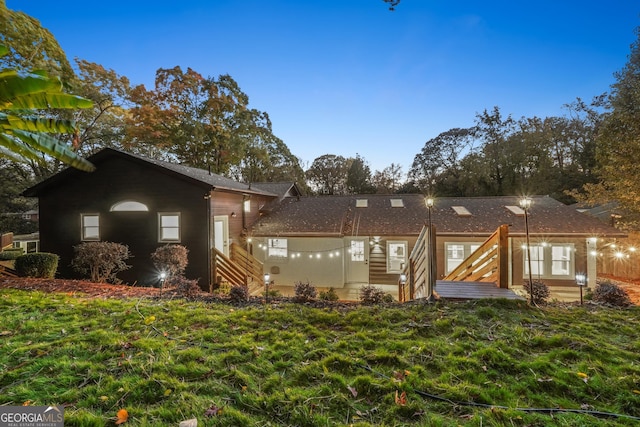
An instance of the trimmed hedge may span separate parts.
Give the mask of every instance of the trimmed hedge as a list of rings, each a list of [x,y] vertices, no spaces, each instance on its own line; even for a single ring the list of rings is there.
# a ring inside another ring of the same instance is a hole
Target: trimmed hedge
[[[22,255],[16,258],[14,268],[19,276],[24,277],[47,278],[54,278],[56,273],[59,259],[59,256],[51,253],[40,252]]]
[[[6,261],[9,260],[14,260],[16,259],[23,254],[23,249],[21,248],[15,248],[11,249],[5,249],[4,251],[0,252],[0,260]]]

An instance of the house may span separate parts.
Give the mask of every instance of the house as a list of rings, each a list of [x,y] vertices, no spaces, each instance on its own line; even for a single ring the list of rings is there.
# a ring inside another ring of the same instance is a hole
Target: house
[[[250,229],[254,255],[263,262],[273,284],[283,290],[297,282],[310,282],[318,287],[332,287],[351,295],[364,284],[373,284],[397,295],[400,277],[411,263],[411,255],[430,214],[435,233],[435,279],[444,279],[488,239],[496,230],[506,225],[509,231],[506,241],[507,269],[503,275],[507,283],[500,283],[501,288],[522,284],[529,277],[526,246],[525,213],[519,206],[519,197],[438,198],[429,212],[424,196],[415,194],[361,195],[291,198],[282,200],[274,210],[260,218]],[[575,285],[575,274],[586,273],[590,285],[595,285],[597,248],[605,239],[622,238],[626,235],[594,218],[546,196],[535,196],[528,214],[532,276],[550,285]]]
[[[39,198],[40,235],[39,250],[58,254],[60,258],[58,274],[66,278],[78,277],[70,266],[75,247],[83,242],[106,241],[127,244],[133,257],[127,262],[133,267],[117,276],[128,284],[159,285],[159,273],[154,267],[149,255],[161,245],[177,243],[189,249],[189,264],[185,273],[188,278],[197,279],[204,290],[212,290],[222,283],[248,285],[254,294],[260,293],[264,284],[263,273],[269,273],[269,282],[286,294],[292,294],[295,282],[309,282],[320,288],[334,287],[345,298],[357,298],[357,292],[363,284],[372,284],[398,296],[400,277],[416,266],[415,255],[422,246],[425,228],[429,215],[435,231],[433,273],[430,277],[445,279],[473,256],[498,229],[505,230],[499,276],[487,273],[481,277],[505,288],[521,285],[529,274],[526,246],[525,217],[516,197],[438,198],[429,210],[423,196],[418,194],[303,197],[294,183],[242,183],[202,170],[146,158],[107,148],[88,158],[98,168],[90,174],[70,168],[26,190],[23,195]],[[576,273],[585,272],[593,286],[596,275],[596,250],[606,240],[626,237],[615,228],[546,196],[536,196],[528,213],[532,275],[550,285],[573,284]]]
[[[198,279],[202,289],[209,289],[222,280],[216,270],[217,254],[222,259],[229,256],[233,247],[237,246],[248,226],[256,221],[262,207],[286,195],[296,195],[297,186],[290,184],[284,194],[278,194],[245,184],[202,170],[146,158],[109,148],[105,148],[88,159],[97,167],[94,172],[88,173],[70,168],[26,190],[22,195],[39,198],[40,231],[40,251],[58,254],[60,258],[58,273],[61,277],[72,278],[77,276],[70,266],[75,246],[83,242],[106,241],[126,244],[133,256],[128,262],[132,267],[117,276],[126,283],[148,285],[159,284],[159,272],[154,268],[150,255],[159,246],[169,244],[181,244],[189,250],[189,262],[185,274],[189,278]]]

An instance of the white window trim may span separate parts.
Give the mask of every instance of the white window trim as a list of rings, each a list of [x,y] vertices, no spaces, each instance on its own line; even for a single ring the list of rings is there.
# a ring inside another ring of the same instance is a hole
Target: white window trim
[[[100,241],[100,215],[97,213],[82,213],[81,216],[81,241]],[[96,217],[98,221],[98,226],[89,226],[85,224],[85,218],[89,217]],[[87,237],[87,229],[96,227],[97,231],[97,236],[93,236]]]
[[[554,243],[550,244],[539,244],[531,245],[531,249],[538,248],[542,248],[543,259],[541,261],[543,271],[542,274],[532,273],[533,278],[557,280],[568,279],[573,280],[575,277],[575,244],[571,243]],[[553,274],[552,247],[569,247],[570,259],[568,260],[569,264],[569,271],[567,275]],[[529,277],[528,266],[527,250],[525,246],[523,250],[523,278],[528,280]],[[535,262],[532,256],[532,263]]]
[[[181,212],[158,212],[158,242],[181,242]],[[177,227],[162,227],[162,217],[175,217],[176,215],[178,219],[178,223]],[[163,229],[177,228],[177,232],[178,236],[177,239],[167,238],[163,238]]]

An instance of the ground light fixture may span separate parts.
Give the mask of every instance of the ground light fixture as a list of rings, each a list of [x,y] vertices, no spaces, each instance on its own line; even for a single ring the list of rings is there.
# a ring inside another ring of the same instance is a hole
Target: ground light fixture
[[[265,302],[269,303],[268,302],[269,287],[270,281],[270,275],[269,273],[265,273],[264,276],[265,294]]]
[[[583,305],[583,289],[587,284],[587,278],[585,274],[580,273],[575,276],[576,283],[580,290],[580,305]]]
[[[531,198],[527,197],[522,197],[519,202],[520,207],[524,210],[525,225],[526,245],[528,268],[529,283],[530,295],[530,301],[531,305],[535,305],[534,294],[534,287],[532,277],[531,253],[530,248],[530,244],[529,227],[528,218],[529,210],[532,206],[532,202]]]

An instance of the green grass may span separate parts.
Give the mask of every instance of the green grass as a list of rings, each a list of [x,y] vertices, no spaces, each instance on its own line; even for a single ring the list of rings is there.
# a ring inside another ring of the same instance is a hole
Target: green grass
[[[294,304],[240,308],[229,305],[166,300],[107,300],[4,289],[0,293],[0,404],[65,405],[65,426],[113,426],[119,409],[124,408],[130,413],[126,425],[168,426],[193,417],[206,426],[531,426],[635,426],[639,421],[624,417],[600,418],[584,413],[540,413],[524,411],[516,408],[555,408],[600,411],[640,418],[640,308],[621,309],[566,307],[531,308],[522,302],[494,301],[338,309],[320,309]],[[205,415],[209,408],[222,408],[217,414]],[[406,404],[395,403],[405,392]],[[462,403],[471,402],[487,406],[471,406]]]

